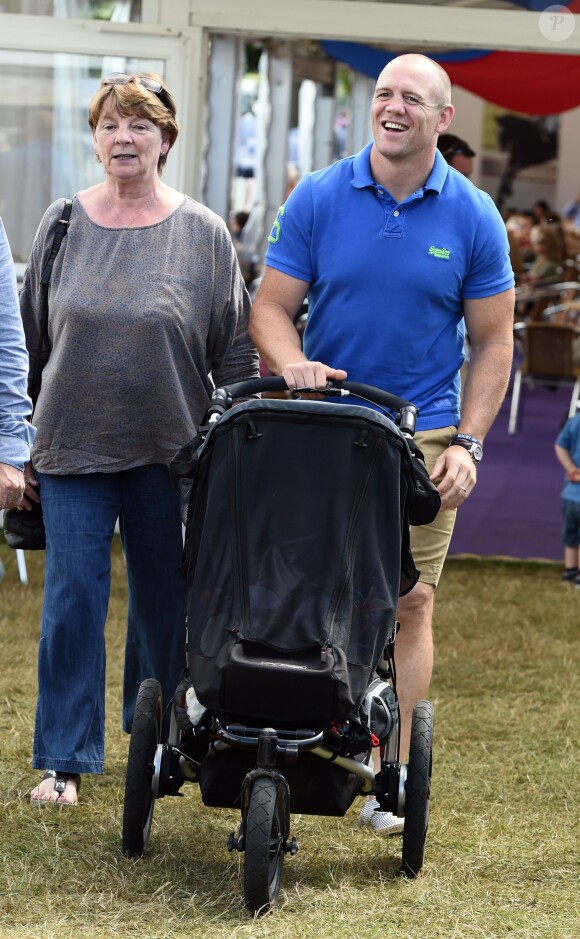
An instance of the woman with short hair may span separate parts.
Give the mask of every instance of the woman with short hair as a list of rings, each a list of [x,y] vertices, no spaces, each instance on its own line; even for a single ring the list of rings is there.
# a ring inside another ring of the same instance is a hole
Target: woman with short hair
[[[172,696],[185,660],[184,586],[178,571],[182,556],[182,529],[178,494],[170,484],[168,466],[176,451],[194,435],[208,405],[214,382],[224,385],[258,375],[257,358],[246,329],[249,301],[227,225],[213,212],[163,182],[161,172],[178,134],[175,103],[163,80],[155,74],[115,74],[105,78],[88,106],[95,153],[104,170],[104,181],[74,195],[69,230],[55,261],[49,291],[49,346],[35,417],[38,433],[32,456],[42,502],[47,536],[45,589],[38,666],[39,689],[32,765],[47,772],[30,797],[34,803],[76,804],[81,773],[103,773],[105,693],[105,624],[110,588],[110,548],[117,518],[127,566],[128,614],[124,683],[123,729],[130,730],[138,687],[147,676],[159,678],[166,698]],[[24,279],[20,305],[33,367],[40,350],[39,278],[63,204],[61,199],[48,208],[38,230]],[[29,483],[25,498],[30,506],[37,490]]]

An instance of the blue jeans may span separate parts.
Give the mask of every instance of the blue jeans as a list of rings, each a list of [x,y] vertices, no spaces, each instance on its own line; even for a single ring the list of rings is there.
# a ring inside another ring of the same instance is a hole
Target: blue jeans
[[[564,498],[562,501],[563,509],[563,517],[562,540],[565,547],[576,548],[580,547],[580,503],[572,500]]]
[[[128,614],[123,695],[123,730],[130,731],[139,684],[146,678],[157,678],[162,684],[165,705],[172,698],[185,662],[185,587],[178,569],[182,561],[183,545],[178,493],[171,486],[166,466],[148,465],[116,473],[61,476],[38,474],[47,539],[44,599],[38,663],[38,695],[32,767],[76,773],[103,773],[104,754],[105,684],[105,627],[110,593],[111,544],[117,517],[119,521],[128,579]]]

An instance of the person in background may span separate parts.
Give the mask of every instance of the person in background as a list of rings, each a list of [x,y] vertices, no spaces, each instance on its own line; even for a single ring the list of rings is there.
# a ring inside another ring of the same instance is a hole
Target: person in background
[[[104,772],[105,624],[110,589],[111,543],[118,518],[127,571],[128,608],[122,729],[130,731],[138,688],[146,677],[158,678],[166,701],[172,697],[184,665],[184,585],[179,570],[183,547],[179,495],[170,482],[168,466],[178,449],[193,437],[210,401],[213,382],[225,384],[258,375],[257,358],[246,329],[250,303],[227,226],[215,213],[162,182],[161,173],[178,134],[175,103],[163,80],[155,74],[113,74],[103,80],[88,106],[96,159],[103,165],[104,181],[74,195],[69,230],[55,261],[49,291],[50,350],[35,411],[37,435],[31,456],[39,483],[26,485],[24,508],[41,495],[46,531],[46,574],[38,666],[38,694],[32,767],[46,771],[30,797],[35,804],[76,805],[81,774]],[[39,278],[63,204],[60,199],[48,208],[41,222],[25,272],[20,304],[32,366],[44,350],[39,348]]]
[[[531,210],[531,214],[535,225],[541,225],[550,221],[553,213],[548,203],[544,200],[540,199],[533,203]]]
[[[557,277],[562,273],[565,260],[564,248],[557,229],[554,225],[547,223],[533,226],[530,235],[530,243],[535,255],[534,261],[529,269],[520,279],[533,285]]]
[[[515,206],[511,205],[501,210],[502,217],[507,226],[508,222],[513,218],[518,216],[520,214],[518,208]]]
[[[514,275],[516,285],[519,284],[524,274],[524,267],[521,253],[518,241],[513,231],[506,229],[507,233],[509,248],[510,261]]]
[[[517,245],[521,260],[522,265],[524,269],[533,262],[535,255],[531,247],[530,239],[533,222],[531,212],[515,211],[505,222],[506,228],[508,235],[513,237],[513,242]]]
[[[512,363],[514,291],[505,225],[491,198],[449,167],[436,145],[439,134],[446,133],[454,112],[448,75],[437,63],[419,54],[396,56],[379,75],[371,108],[373,139],[361,152],[302,179],[277,214],[270,234],[263,278],[252,308],[249,332],[270,370],[283,376],[290,388],[323,388],[329,379],[367,382],[410,400],[420,409],[416,439],[442,497],[442,510],[432,525],[411,529],[411,547],[421,580],[399,603],[397,618],[401,625],[395,646],[398,692],[401,711],[401,761],[408,752],[413,706],[428,692],[433,662],[432,620],[434,597],[453,529],[456,508],[468,498],[475,485],[483,441],[504,397]],[[372,799],[364,806],[360,821],[387,835],[402,831],[404,821],[378,809]],[[460,379],[466,327],[471,340],[471,358],[460,415]],[[303,350],[294,320],[307,295],[309,307]]]
[[[477,155],[465,140],[453,134],[448,133],[444,133],[439,136],[437,143],[438,148],[449,165],[468,178],[472,175],[473,169],[473,158]]]
[[[580,191],[574,199],[569,201],[564,207],[562,211],[562,216],[563,220],[570,223],[576,228],[580,229]]]
[[[559,255],[561,259],[561,264],[565,266],[569,258],[572,257],[568,238],[567,229],[559,214],[552,211],[546,223],[552,232],[557,243]]]
[[[566,421],[555,442],[555,451],[557,459],[565,471],[565,483],[561,494],[562,500],[563,521],[562,540],[564,547],[564,571],[561,578],[564,583],[572,583],[576,588],[580,588],[580,412]]]
[[[254,280],[256,275],[253,251],[245,244],[244,237],[244,230],[251,214],[245,211],[237,211],[230,214],[230,230],[237,255],[240,268],[247,289]]]
[[[30,449],[35,432],[28,420],[32,405],[27,393],[28,357],[18,303],[16,277],[11,253],[3,224],[0,218],[0,511],[20,505],[25,489],[24,469],[30,458]],[[0,581],[5,573],[0,561]]]
[[[242,232],[249,218],[249,213],[245,211],[239,211],[231,214],[230,223],[230,230],[234,243],[238,242],[241,238]]]

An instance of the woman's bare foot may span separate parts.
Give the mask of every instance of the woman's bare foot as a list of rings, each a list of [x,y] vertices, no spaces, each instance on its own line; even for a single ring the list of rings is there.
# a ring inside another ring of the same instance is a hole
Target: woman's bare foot
[[[59,806],[76,806],[78,802],[78,791],[80,784],[80,777],[74,774],[51,771],[47,771],[39,784],[31,791],[31,802],[41,806],[52,804]]]

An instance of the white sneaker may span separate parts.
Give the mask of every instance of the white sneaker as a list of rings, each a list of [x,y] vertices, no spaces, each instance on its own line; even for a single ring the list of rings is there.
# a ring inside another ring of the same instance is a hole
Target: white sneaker
[[[372,819],[375,813],[375,809],[379,809],[379,801],[373,798],[374,799],[366,799],[359,815],[358,823],[360,826],[371,825]]]
[[[388,836],[393,835],[402,834],[404,827],[404,818],[396,816],[391,813],[378,811],[373,813],[370,823],[372,829],[379,834]]]
[[[358,822],[360,826],[368,825],[374,831],[383,835],[393,835],[402,833],[404,826],[404,819],[393,815],[392,813],[381,811],[376,811],[381,808],[377,799],[367,799],[360,813]]]

